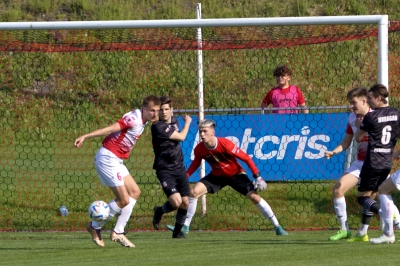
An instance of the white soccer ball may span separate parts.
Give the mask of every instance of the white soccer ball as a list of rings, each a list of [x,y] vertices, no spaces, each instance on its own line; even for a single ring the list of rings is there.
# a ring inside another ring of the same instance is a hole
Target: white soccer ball
[[[97,200],[90,204],[88,211],[90,219],[98,222],[103,221],[107,219],[110,213],[110,210],[108,205],[106,202],[99,200]]]

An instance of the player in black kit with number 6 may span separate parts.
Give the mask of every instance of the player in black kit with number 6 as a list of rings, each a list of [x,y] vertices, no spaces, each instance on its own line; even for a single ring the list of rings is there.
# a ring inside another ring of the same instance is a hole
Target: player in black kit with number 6
[[[367,102],[374,111],[366,114],[362,121],[357,121],[356,125],[359,129],[356,134],[356,139],[359,143],[368,132],[368,147],[366,157],[360,173],[360,184],[358,188],[358,202],[363,207],[362,218],[362,225],[352,242],[359,241],[368,241],[368,236],[365,232],[374,213],[379,215],[380,205],[375,200],[370,197],[372,192],[377,192],[379,187],[387,178],[390,173],[392,165],[392,156],[398,137],[400,129],[400,114],[399,110],[388,106],[387,98],[389,95],[387,88],[381,84],[375,84],[369,89],[367,97]],[[376,238],[371,240],[372,243],[380,240]]]

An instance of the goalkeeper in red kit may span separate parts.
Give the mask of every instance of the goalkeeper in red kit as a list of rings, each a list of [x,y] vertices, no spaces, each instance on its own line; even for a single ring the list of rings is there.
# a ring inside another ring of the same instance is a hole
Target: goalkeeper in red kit
[[[231,141],[225,138],[220,138],[215,136],[215,122],[209,119],[205,119],[199,122],[199,131],[201,142],[194,148],[194,159],[187,171],[188,178],[195,172],[200,165],[203,158],[212,168],[210,173],[195,184],[190,193],[188,213],[182,231],[185,235],[188,233],[191,220],[196,211],[197,201],[201,196],[207,193],[214,194],[226,186],[231,186],[234,190],[247,197],[274,226],[277,235],[288,235],[286,231],[282,228],[268,203],[256,193],[258,188],[261,191],[265,190],[267,185],[260,175],[259,171],[250,156],[244,152]],[[237,160],[239,159],[247,164],[253,174],[254,181],[252,182],[246,174],[244,170]],[[167,225],[168,229],[173,230],[175,226]]]

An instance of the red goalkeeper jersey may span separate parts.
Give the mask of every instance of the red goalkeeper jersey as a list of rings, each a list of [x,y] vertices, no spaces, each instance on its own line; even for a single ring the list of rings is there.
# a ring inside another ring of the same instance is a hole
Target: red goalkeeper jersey
[[[244,152],[239,148],[231,141],[225,138],[216,138],[216,146],[210,149],[206,147],[204,143],[202,142],[197,145],[194,150],[194,159],[187,171],[188,176],[191,176],[197,169],[200,165],[203,158],[212,168],[211,173],[212,175],[224,177],[229,178],[237,174],[241,173],[245,173],[243,168],[236,159],[239,159],[246,163],[251,170],[253,174],[259,173],[259,172],[251,157]]]

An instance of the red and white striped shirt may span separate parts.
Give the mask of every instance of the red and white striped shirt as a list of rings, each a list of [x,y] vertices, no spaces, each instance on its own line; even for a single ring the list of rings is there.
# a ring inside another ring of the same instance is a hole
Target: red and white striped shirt
[[[104,148],[108,149],[113,153],[119,158],[124,159],[128,159],[131,151],[135,145],[138,139],[144,130],[146,123],[143,123],[141,110],[137,109],[125,114],[118,122],[122,130],[117,132],[112,133],[105,138],[102,143]]]
[[[361,161],[364,161],[366,156],[368,144],[368,134],[366,134],[362,140],[362,141],[358,143],[358,148],[357,159]],[[358,119],[356,114],[353,112],[349,114],[346,132],[347,134],[351,134],[355,135],[357,131],[357,128],[355,124],[355,121]]]

